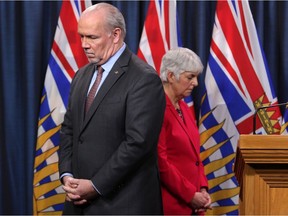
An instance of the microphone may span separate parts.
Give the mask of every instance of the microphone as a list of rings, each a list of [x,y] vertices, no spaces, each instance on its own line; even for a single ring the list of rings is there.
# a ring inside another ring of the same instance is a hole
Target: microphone
[[[253,117],[253,133],[255,136],[256,132],[256,116],[259,110],[269,108],[278,107],[286,105],[287,107],[288,103],[287,101],[286,103],[274,104],[276,105],[263,106],[256,109],[254,114]]]

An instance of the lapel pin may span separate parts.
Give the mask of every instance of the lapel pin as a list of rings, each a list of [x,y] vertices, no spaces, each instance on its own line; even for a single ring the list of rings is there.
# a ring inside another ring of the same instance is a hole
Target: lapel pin
[[[117,74],[120,72],[116,71],[113,73]]]

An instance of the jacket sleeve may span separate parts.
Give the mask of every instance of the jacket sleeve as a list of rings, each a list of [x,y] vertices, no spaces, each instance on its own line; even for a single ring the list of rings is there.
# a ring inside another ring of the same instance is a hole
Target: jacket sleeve
[[[60,132],[59,153],[59,164],[58,162],[59,170],[59,174],[60,178],[63,173],[69,173],[73,175],[72,166],[72,159],[73,139],[73,129],[72,122],[71,105],[71,101],[75,84],[77,82],[78,76],[79,73],[77,72],[74,77],[71,84],[69,96],[69,100],[67,108],[62,125],[61,126]]]
[[[162,185],[172,194],[179,199],[187,203],[189,203],[192,199],[197,190],[197,188],[188,180],[187,180],[185,176],[183,176],[173,164],[169,162],[167,155],[167,149],[166,140],[169,135],[166,131],[166,125],[165,118],[164,116],[164,121],[160,135],[158,145],[158,160],[160,173],[160,177]]]

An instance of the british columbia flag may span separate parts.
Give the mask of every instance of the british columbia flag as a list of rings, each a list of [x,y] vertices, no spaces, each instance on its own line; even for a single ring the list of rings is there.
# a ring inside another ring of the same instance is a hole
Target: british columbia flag
[[[182,43],[179,30],[177,11],[177,4],[176,0],[167,1],[159,0],[151,0],[148,9],[141,37],[138,51],[137,55],[153,67],[159,74],[160,70],[161,61],[163,56],[168,50],[182,46]],[[192,96],[187,96],[184,100],[190,108],[195,117]]]
[[[248,1],[239,1],[219,0],[217,3],[213,33],[210,46],[210,52],[205,77],[205,91],[202,98],[201,111],[201,116],[199,122],[199,128],[201,135],[201,157],[205,166],[205,170],[209,183],[210,192],[213,203],[213,209],[206,213],[216,215],[229,215],[238,214],[239,196],[239,187],[233,172],[233,165],[238,139],[240,134],[251,134],[253,131],[253,116],[258,108],[278,104],[265,58],[257,33],[250,9]],[[281,124],[281,114],[278,107],[264,109],[257,113],[255,129],[257,134],[280,134]]]
[[[80,37],[77,33],[77,23],[80,15],[84,9],[91,5],[91,1],[70,0],[72,1],[63,1],[59,17],[52,48],[46,74],[39,115],[37,144],[36,145],[34,165],[33,200],[33,215],[61,215],[65,198],[65,194],[61,187],[61,182],[59,181],[58,164],[58,156],[57,151],[59,147],[59,134],[60,126],[63,120],[66,109],[71,81],[76,71],[88,62],[84,52],[81,47]]]

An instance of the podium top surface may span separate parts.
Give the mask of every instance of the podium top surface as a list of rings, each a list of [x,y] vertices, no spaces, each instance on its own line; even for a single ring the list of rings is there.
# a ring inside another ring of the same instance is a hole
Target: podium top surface
[[[265,149],[269,150],[269,149],[273,150],[278,149],[288,149],[288,135],[240,135],[239,140],[238,147],[241,149],[260,149],[264,150]]]
[[[240,135],[236,153],[236,157],[235,166],[242,166],[245,164],[288,164],[288,136],[278,135]]]

